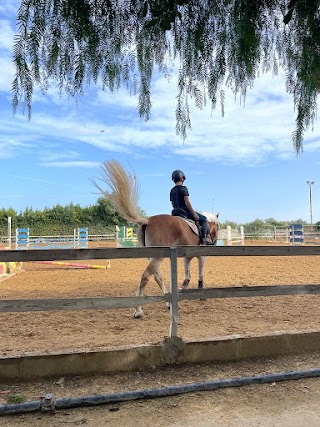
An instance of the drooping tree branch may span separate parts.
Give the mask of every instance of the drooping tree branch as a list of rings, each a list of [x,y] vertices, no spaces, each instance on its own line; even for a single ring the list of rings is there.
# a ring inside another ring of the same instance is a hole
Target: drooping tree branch
[[[168,63],[179,62],[176,116],[176,130],[184,139],[191,124],[189,107],[191,98],[201,110],[209,101],[214,109],[218,100],[224,113],[224,88],[228,87],[244,98],[261,70],[276,73],[281,66],[286,72],[286,89],[292,95],[296,111],[296,128],[293,134],[293,144],[297,152],[302,151],[304,131],[314,122],[320,85],[320,0],[119,0],[22,0],[17,17],[18,33],[15,39],[13,51],[16,72],[12,87],[12,101],[14,112],[20,106],[31,118],[33,89],[37,84],[44,92],[52,80],[63,91],[74,97],[82,96],[87,84],[100,84],[103,89],[114,91],[125,85],[131,94],[138,94],[138,110],[141,117],[148,121],[152,109],[151,96],[151,84],[155,67],[166,76],[168,72]]]

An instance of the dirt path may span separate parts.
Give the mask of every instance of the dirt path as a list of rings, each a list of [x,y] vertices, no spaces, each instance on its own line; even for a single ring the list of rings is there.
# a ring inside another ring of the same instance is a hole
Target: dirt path
[[[0,417],[0,427],[49,427],[72,426],[83,425],[89,427],[105,426],[114,427],[133,426],[148,427],[152,426],[161,427],[243,427],[318,427],[320,423],[320,378],[314,378],[225,389],[203,392],[194,392],[178,396],[103,405],[90,408],[86,407],[56,411],[54,415],[39,413]],[[51,392],[57,397],[77,397],[98,394],[107,394],[120,391],[154,388],[218,379],[314,368],[319,367],[320,353],[313,355],[241,362],[216,365],[212,364],[172,367],[152,371],[111,374],[99,377],[54,379],[47,381],[1,385],[0,402],[5,402],[5,395],[14,394],[22,395],[28,400],[38,400],[41,395]]]

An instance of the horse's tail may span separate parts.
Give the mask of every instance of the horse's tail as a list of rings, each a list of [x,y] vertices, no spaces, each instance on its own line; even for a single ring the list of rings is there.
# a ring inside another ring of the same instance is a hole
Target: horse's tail
[[[111,191],[109,192],[104,190],[97,184],[95,180],[91,180],[94,184],[104,196],[123,217],[130,222],[141,225],[149,223],[148,222],[147,218],[143,217],[138,206],[139,192],[138,184],[135,176],[129,175],[119,162],[113,160],[104,162],[101,168],[101,180],[108,185]]]

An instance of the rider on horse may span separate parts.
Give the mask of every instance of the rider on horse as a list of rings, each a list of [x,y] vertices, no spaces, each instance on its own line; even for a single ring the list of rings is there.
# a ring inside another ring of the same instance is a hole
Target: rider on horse
[[[172,215],[184,217],[193,220],[197,224],[199,231],[200,240],[200,244],[209,245],[213,245],[209,232],[209,225],[206,216],[205,216],[194,210],[189,199],[189,193],[187,187],[183,185],[183,184],[186,179],[184,172],[180,170],[175,170],[172,174],[172,179],[176,185],[171,189],[170,196],[170,200],[173,206]]]

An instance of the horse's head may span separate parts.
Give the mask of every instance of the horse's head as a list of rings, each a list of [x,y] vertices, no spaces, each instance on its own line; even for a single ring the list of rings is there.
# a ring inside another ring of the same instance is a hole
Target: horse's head
[[[203,216],[204,214],[207,218],[209,225],[210,231],[210,235],[213,243],[216,244],[216,243],[218,239],[219,223],[218,216],[219,218],[219,213],[216,214],[208,213],[203,212]]]

